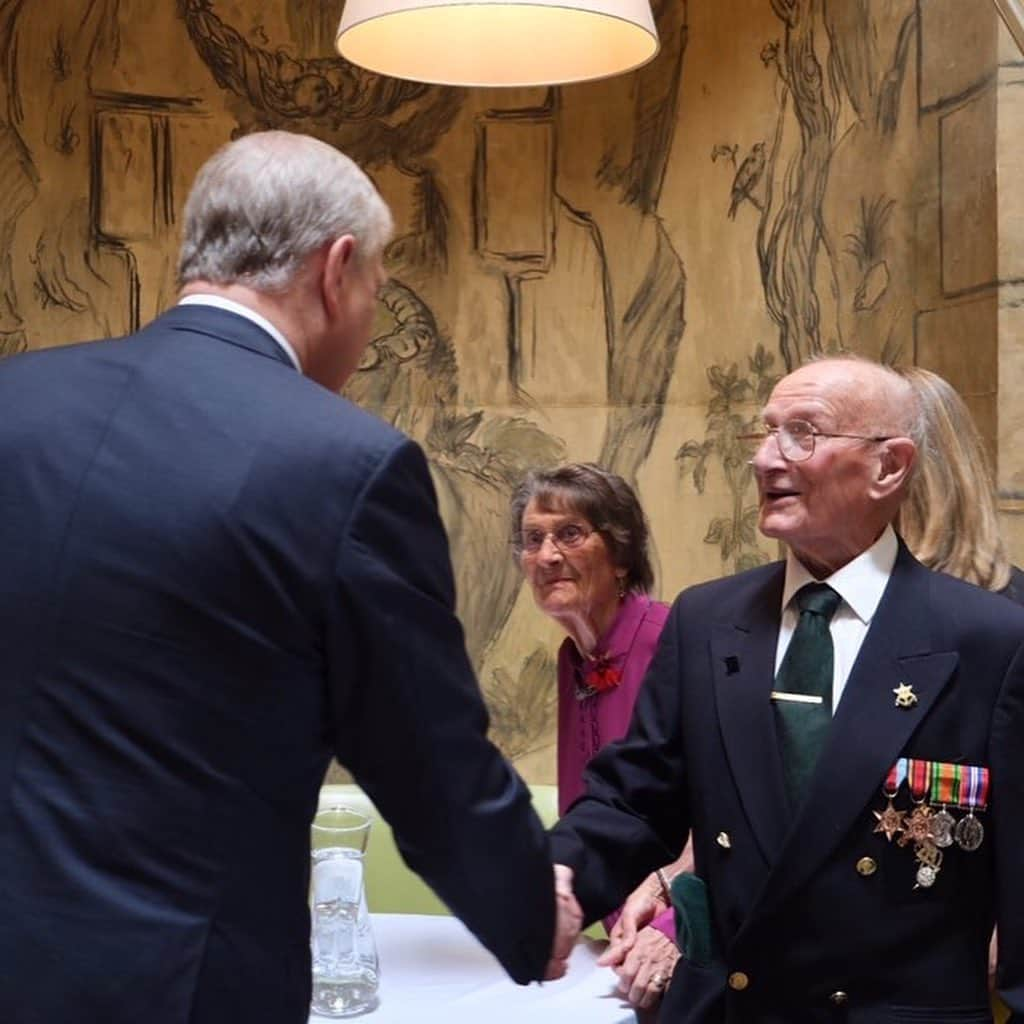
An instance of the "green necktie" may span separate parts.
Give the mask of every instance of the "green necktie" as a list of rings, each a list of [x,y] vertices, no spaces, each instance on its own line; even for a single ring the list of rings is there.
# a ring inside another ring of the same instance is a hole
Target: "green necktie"
[[[794,812],[801,803],[822,749],[832,720],[832,698],[834,655],[829,623],[841,600],[839,594],[825,584],[809,584],[799,589],[794,599],[799,609],[799,620],[776,677],[775,691],[821,698],[820,702],[795,702],[777,699],[774,704],[777,731],[787,790]]]

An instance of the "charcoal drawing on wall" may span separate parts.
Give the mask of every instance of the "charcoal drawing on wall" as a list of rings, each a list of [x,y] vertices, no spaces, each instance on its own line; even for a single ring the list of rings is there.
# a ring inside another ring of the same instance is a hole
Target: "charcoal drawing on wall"
[[[0,0],[0,43],[5,57],[0,115],[0,355],[130,330],[172,304],[179,210],[195,170],[218,144],[266,127],[312,133],[349,154],[366,168],[394,208],[397,231],[385,254],[388,272],[371,343],[345,394],[416,438],[428,455],[448,531],[468,649],[479,672],[499,742],[537,779],[550,778],[556,633],[531,604],[508,544],[507,506],[512,489],[528,468],[568,458],[598,460],[636,484],[652,522],[660,588],[667,598],[687,582],[759,563],[775,553],[757,536],[754,483],[734,436],[752,422],[776,378],[812,354],[846,350],[905,361],[919,310],[915,190],[935,170],[918,106],[924,0],[722,0],[717,5],[654,0],[661,50],[655,61],[631,75],[573,87],[488,90],[423,85],[372,75],[332,55],[337,5],[305,0]]]

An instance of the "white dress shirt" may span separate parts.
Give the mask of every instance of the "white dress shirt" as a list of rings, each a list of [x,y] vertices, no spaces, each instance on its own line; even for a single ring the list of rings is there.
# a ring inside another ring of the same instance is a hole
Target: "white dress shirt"
[[[297,370],[302,374],[302,368],[295,350],[278,328],[260,314],[240,303],[220,296],[203,293],[194,293],[179,299],[179,305],[202,305],[216,307],[246,318],[266,331],[283,351]]]
[[[792,598],[804,584],[819,582],[828,584],[842,599],[831,621],[830,628],[834,649],[833,692],[833,713],[838,705],[847,680],[889,579],[898,551],[898,542],[894,531],[890,524],[873,545],[826,579],[816,580],[790,550],[787,556],[786,574],[782,602],[782,614],[776,654],[775,669],[777,673],[796,627],[800,612]]]

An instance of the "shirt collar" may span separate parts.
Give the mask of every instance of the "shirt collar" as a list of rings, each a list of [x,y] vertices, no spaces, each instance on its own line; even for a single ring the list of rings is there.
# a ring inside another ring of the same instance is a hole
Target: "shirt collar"
[[[205,293],[193,293],[180,299],[178,305],[202,305],[216,307],[250,320],[271,336],[297,370],[302,374],[302,367],[295,350],[278,328],[260,314],[245,305],[221,296]]]
[[[884,531],[872,546],[824,580],[817,581],[790,550],[787,555],[785,583],[782,600],[782,610],[786,609],[794,595],[806,583],[823,582],[832,587],[865,625],[871,621],[890,577],[898,551],[898,541],[891,525],[887,525]]]

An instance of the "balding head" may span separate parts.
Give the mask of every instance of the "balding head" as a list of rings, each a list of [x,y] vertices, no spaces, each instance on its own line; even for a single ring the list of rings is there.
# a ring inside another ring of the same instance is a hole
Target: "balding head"
[[[914,437],[917,418],[917,399],[914,391],[905,378],[888,366],[853,355],[817,359],[807,363],[789,376],[803,373],[813,378],[820,366],[831,381],[831,386],[837,389],[837,399],[843,402],[849,422],[857,427],[857,431],[871,434]]]
[[[868,549],[896,514],[913,468],[915,447],[911,436],[917,413],[913,392],[900,376],[882,365],[855,358],[831,358],[809,363],[780,380],[763,412],[766,425],[776,434],[760,446],[753,461],[761,498],[760,521],[762,532],[786,542],[806,566],[819,577],[826,576]]]

